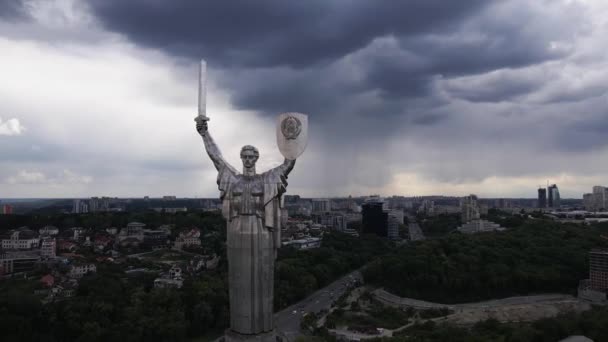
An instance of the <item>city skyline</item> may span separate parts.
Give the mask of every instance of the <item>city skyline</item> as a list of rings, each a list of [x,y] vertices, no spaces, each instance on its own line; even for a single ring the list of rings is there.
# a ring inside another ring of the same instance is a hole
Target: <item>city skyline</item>
[[[217,193],[214,167],[202,157],[202,144],[192,121],[196,114],[197,61],[202,57],[208,60],[209,89],[208,102],[209,127],[230,164],[237,165],[241,146],[252,143],[260,149],[260,172],[283,162],[273,137],[275,117],[282,112],[300,111],[310,115],[311,144],[290,177],[290,193],[309,197],[406,194],[467,196],[470,192],[485,198],[535,198],[537,184],[558,183],[561,197],[579,199],[595,185],[607,184],[608,150],[603,134],[608,88],[603,80],[608,73],[605,36],[608,5],[601,1],[554,1],[531,3],[523,0],[442,2],[419,1],[370,7],[364,3],[343,7],[339,3],[313,2],[305,7],[262,3],[242,10],[246,3],[222,4],[193,4],[169,2],[146,6],[146,1],[7,1],[0,4],[0,71],[4,76],[0,82],[0,185],[2,198],[86,198],[98,195],[125,197],[176,195],[180,197],[213,198]],[[236,31],[231,20],[216,20],[236,15],[242,24]],[[138,12],[138,22],[124,14]],[[157,22],[165,34],[159,35],[155,28]],[[250,128],[241,131],[234,121]]]

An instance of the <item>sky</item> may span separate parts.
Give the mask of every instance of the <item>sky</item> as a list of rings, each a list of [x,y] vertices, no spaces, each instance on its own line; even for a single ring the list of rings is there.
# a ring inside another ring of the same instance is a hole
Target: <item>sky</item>
[[[608,3],[604,0],[422,0],[392,1],[318,0],[305,1],[69,0],[2,0],[0,8],[0,198],[38,197],[141,196],[217,197],[216,172],[196,131],[198,61],[204,57],[208,66],[207,111],[210,131],[227,161],[240,170],[239,148],[252,144],[260,149],[259,173],[284,161],[276,145],[276,117],[285,111],[309,114],[308,146],[289,177],[288,193],[310,197],[378,194],[383,196],[460,195],[474,193],[482,197],[535,197],[537,186],[557,182],[563,197],[579,198],[594,185],[608,185],[608,57]]]

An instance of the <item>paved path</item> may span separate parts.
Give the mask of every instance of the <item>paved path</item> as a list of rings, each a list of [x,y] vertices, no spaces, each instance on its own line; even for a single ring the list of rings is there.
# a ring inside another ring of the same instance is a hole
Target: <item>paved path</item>
[[[350,273],[322,289],[318,290],[307,298],[275,314],[275,324],[278,330],[284,334],[290,341],[294,341],[296,337],[303,335],[300,326],[301,319],[305,314],[313,312],[316,313],[324,309],[329,310],[333,301],[338,299],[347,290],[348,286],[357,280],[363,279],[359,271]]]
[[[408,228],[411,242],[412,241],[418,241],[426,239],[418,223],[414,221],[412,221],[408,224]]]
[[[389,305],[412,307],[420,309],[435,308],[461,309],[466,308],[488,308],[499,307],[507,305],[513,305],[534,304],[546,302],[577,300],[573,296],[562,294],[546,294],[527,296],[512,297],[501,299],[478,302],[458,304],[446,304],[430,302],[416,299],[399,297],[382,289],[378,289],[373,292],[374,296],[382,302]]]

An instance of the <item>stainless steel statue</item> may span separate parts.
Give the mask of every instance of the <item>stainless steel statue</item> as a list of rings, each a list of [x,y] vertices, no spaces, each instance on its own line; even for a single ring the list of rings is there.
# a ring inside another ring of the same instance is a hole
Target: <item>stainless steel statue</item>
[[[308,123],[306,114],[288,113],[280,116],[277,128],[277,140],[281,151],[286,158],[280,166],[260,174],[256,173],[256,163],[259,157],[259,151],[253,146],[247,145],[242,148],[240,155],[243,165],[242,174],[226,162],[208,130],[208,120],[205,109],[201,110],[199,101],[199,115],[196,119],[196,129],[202,137],[208,154],[218,172],[217,182],[223,206],[222,212],[227,221],[227,248],[229,271],[230,329],[225,339],[248,340],[274,340],[273,306],[274,274],[274,264],[277,248],[281,247],[280,232],[281,196],[286,190],[288,176],[295,164],[295,159],[303,152],[306,145]],[[199,94],[199,98],[205,100],[202,89]],[[201,65],[201,79],[206,75]],[[200,80],[201,88],[204,88],[204,80]]]

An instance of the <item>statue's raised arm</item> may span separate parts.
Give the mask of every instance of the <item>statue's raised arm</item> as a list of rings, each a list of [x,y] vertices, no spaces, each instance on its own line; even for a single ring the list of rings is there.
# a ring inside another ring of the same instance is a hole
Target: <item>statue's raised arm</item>
[[[200,117],[196,117],[196,128],[198,132],[201,136],[204,142],[205,148],[216,169],[219,170],[227,164],[215,142],[208,131],[208,125],[207,121]]]
[[[296,161],[295,159],[293,160],[292,160],[285,158],[283,163],[274,169],[279,169],[285,176],[289,175],[289,174],[293,169],[295,165]]]

